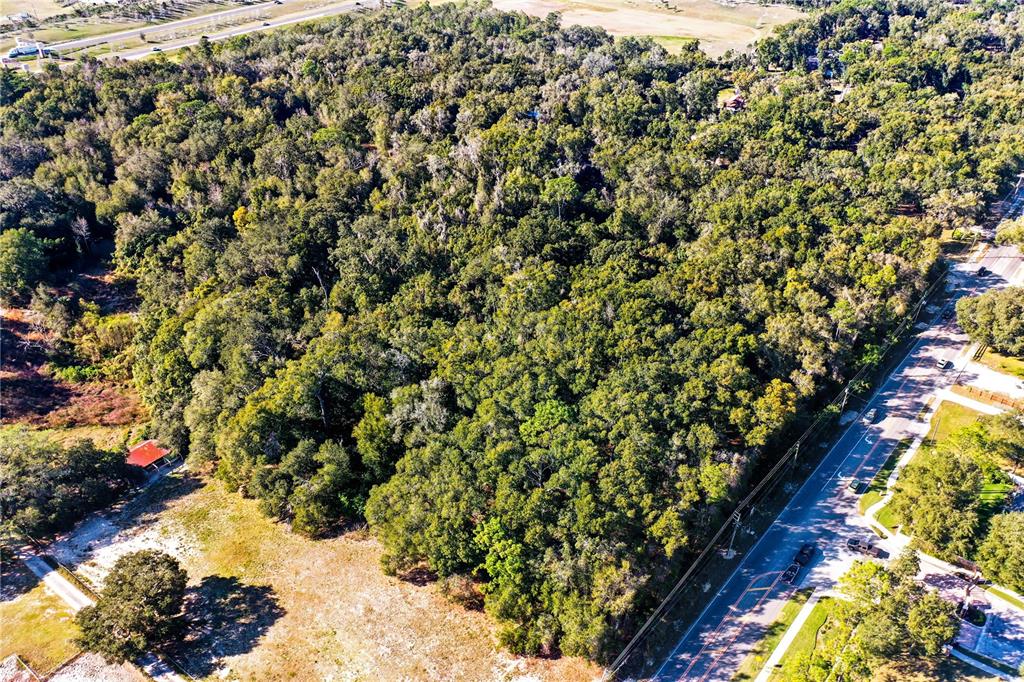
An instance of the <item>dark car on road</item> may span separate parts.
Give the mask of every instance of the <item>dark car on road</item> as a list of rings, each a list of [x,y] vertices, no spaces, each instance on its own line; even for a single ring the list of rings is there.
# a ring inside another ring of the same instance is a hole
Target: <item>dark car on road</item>
[[[805,543],[800,549],[794,557],[793,561],[801,566],[805,566],[813,559],[815,552],[815,545],[812,543]]]
[[[869,542],[855,538],[850,538],[846,544],[849,549],[869,556],[876,557],[881,556],[882,552],[880,549]]]
[[[781,578],[784,583],[791,585],[795,584],[795,583],[801,567],[799,563],[793,563],[784,571]]]

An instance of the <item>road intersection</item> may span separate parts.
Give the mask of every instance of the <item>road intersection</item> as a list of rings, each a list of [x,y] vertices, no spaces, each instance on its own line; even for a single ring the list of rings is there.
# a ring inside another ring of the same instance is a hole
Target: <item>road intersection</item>
[[[938,312],[932,323],[865,406],[880,411],[877,423],[855,420],[763,535],[741,560],[734,572],[676,645],[654,675],[654,680],[728,680],[777,615],[796,588],[779,580],[803,542],[816,542],[819,551],[809,570],[798,579],[798,586],[830,590],[856,557],[846,546],[846,540],[875,538],[866,519],[859,514],[857,494],[848,488],[851,480],[869,481],[903,439],[924,435],[929,425],[917,417],[926,414],[936,395],[949,387],[970,361],[968,338]],[[957,298],[991,288],[1019,282],[1024,274],[1024,259],[1015,247],[1004,246],[987,249],[976,264],[955,267],[949,275],[951,307]],[[975,274],[980,264],[993,273],[982,279]],[[953,368],[940,368],[940,359],[952,362]]]

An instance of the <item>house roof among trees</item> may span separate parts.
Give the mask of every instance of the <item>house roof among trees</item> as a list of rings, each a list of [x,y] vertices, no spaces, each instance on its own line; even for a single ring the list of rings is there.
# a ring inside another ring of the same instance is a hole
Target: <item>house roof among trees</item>
[[[155,440],[146,440],[130,448],[127,463],[135,465],[145,467],[161,459],[170,453],[168,450],[158,446]]]

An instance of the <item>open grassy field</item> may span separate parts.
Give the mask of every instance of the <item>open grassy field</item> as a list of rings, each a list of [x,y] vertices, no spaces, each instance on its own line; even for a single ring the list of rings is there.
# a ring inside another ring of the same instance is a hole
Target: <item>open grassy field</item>
[[[714,56],[718,56],[729,50],[743,50],[758,38],[769,33],[774,26],[793,20],[803,15],[798,9],[779,5],[760,5],[752,3],[740,3],[730,6],[709,0],[669,0],[663,4],[634,0],[495,0],[494,5],[499,9],[520,11],[537,16],[545,16],[552,12],[561,13],[563,25],[575,24],[599,26],[616,36],[650,36],[665,45],[670,51],[681,49],[680,39],[699,39],[702,49]]]
[[[977,361],[996,371],[1018,377],[1024,378],[1024,359],[1011,357],[1002,355],[991,350],[987,350]]]
[[[767,630],[764,636],[753,648],[732,678],[732,682],[739,682],[755,679],[774,650],[812,593],[813,589],[804,589],[795,593],[783,607],[778,617]]]
[[[931,427],[921,448],[933,447],[959,429],[974,423],[983,415],[977,411],[959,404],[944,400],[938,407],[931,421]]]
[[[93,441],[97,447],[108,450],[126,450],[128,446],[142,440],[143,426],[121,426],[87,425],[54,429],[26,427],[19,425],[4,425],[0,427],[0,432],[12,429],[27,428],[33,433],[39,434],[60,445],[67,446],[76,441],[83,439]]]
[[[75,543],[55,548],[54,553],[63,563],[78,564],[76,571],[96,585],[121,553],[156,546],[178,557],[190,575],[190,596],[204,625],[173,654],[196,678],[261,680],[274,679],[437,679],[497,680],[520,677],[583,682],[599,678],[600,669],[580,659],[523,659],[501,651],[496,642],[494,622],[484,614],[451,604],[442,597],[436,585],[418,575],[406,580],[384,575],[379,568],[380,546],[362,530],[315,542],[290,533],[286,526],[261,515],[255,502],[225,491],[219,483],[201,481],[178,471],[146,491],[143,498],[126,506],[121,516],[78,529]]]
[[[23,33],[23,36],[49,44],[101,35],[144,25],[140,22],[120,21],[94,19],[92,20],[77,20],[61,25],[48,26]],[[13,38],[0,39],[0,49],[6,50],[14,46],[15,42]]]
[[[15,652],[36,671],[43,673],[49,671],[79,651],[72,641],[78,632],[72,616],[64,603],[41,583],[26,592],[8,600],[0,601],[0,661]]]
[[[0,15],[12,15],[24,13],[28,13],[34,16],[38,19],[43,19],[65,13],[70,12],[69,8],[64,7],[56,0],[4,0],[0,5]]]
[[[73,427],[46,429],[48,428],[31,428],[30,430],[46,437],[57,443],[65,446],[80,439],[92,440],[100,449],[121,449],[124,445],[132,444],[141,439],[142,428],[138,426],[83,425]],[[0,426],[0,430],[18,428],[16,424]]]

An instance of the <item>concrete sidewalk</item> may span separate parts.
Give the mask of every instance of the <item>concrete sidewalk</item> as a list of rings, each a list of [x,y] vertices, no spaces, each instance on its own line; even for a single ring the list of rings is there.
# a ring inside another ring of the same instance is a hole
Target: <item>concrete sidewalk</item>
[[[755,679],[755,682],[767,682],[775,667],[780,661],[806,621],[823,594],[815,592],[805,603],[794,620],[790,625]]]

